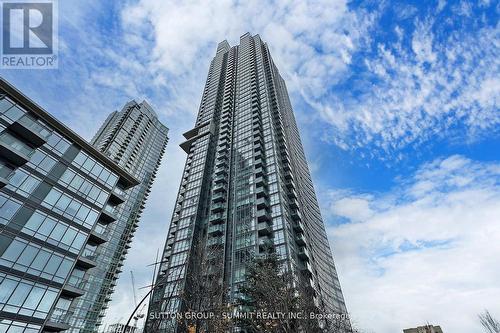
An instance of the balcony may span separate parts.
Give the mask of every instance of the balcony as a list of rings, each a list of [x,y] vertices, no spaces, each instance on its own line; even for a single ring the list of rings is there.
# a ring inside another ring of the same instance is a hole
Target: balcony
[[[216,213],[218,214],[214,214],[210,215],[210,219],[209,220],[211,224],[219,224],[225,222],[226,218],[226,215],[222,213]]]
[[[35,150],[7,132],[3,132],[0,136],[0,156],[4,157],[13,164],[17,166],[20,166],[28,162]]]
[[[313,272],[312,268],[308,262],[304,262],[304,263],[299,265],[298,267],[300,271],[304,274],[309,275],[307,276],[311,276],[313,275],[312,271]]]
[[[73,298],[81,296],[85,294],[85,288],[88,281],[88,280],[82,277],[70,276],[69,280],[66,283],[63,287],[62,292],[65,295]]]
[[[267,182],[265,178],[262,175],[261,177],[257,177],[255,180],[255,182],[256,186],[260,187],[267,186]]]
[[[255,175],[256,177],[260,177],[264,175],[265,173],[265,168],[261,166],[262,167],[256,167],[255,170]]]
[[[292,210],[291,215],[292,219],[295,221],[300,221],[302,220],[302,216],[299,210]]]
[[[44,327],[44,331],[48,331],[57,332],[66,330],[70,328],[69,322],[73,313],[72,311],[66,309],[56,308],[52,312],[46,323]]]
[[[226,190],[226,185],[222,183],[218,183],[220,184],[216,184],[213,189],[214,193],[224,192],[225,194]]]
[[[31,143],[35,146],[38,147],[46,143],[47,139],[50,135],[50,131],[41,124],[37,122],[34,118],[26,114],[18,120],[9,126],[9,129],[14,132],[21,137]]]
[[[226,195],[224,192],[217,192],[219,193],[214,193],[212,197],[212,202],[215,203],[225,201]]]
[[[218,160],[220,161],[216,161],[215,166],[217,168],[227,168],[228,164],[229,163],[225,160]]]
[[[91,232],[89,236],[89,240],[94,243],[96,244],[100,244],[104,243],[108,241],[109,232],[106,228],[99,224],[96,225],[96,226]]]
[[[263,209],[257,211],[256,215],[258,222],[267,222],[271,220],[271,217],[267,210]]]
[[[11,177],[12,177],[13,173],[13,169],[0,162],[0,189],[8,184]]]
[[[295,239],[297,244],[300,246],[305,246],[306,244],[306,242],[303,234],[301,233],[296,235],[296,239]]]
[[[207,240],[207,245],[210,246],[216,247],[220,247],[224,246],[225,242],[223,238],[221,237],[212,237]]]
[[[217,213],[221,212],[225,210],[226,206],[224,202],[219,202],[211,205],[211,209],[212,213]]]
[[[260,236],[269,235],[272,233],[272,227],[266,222],[260,222],[262,223],[258,223],[258,233]]]
[[[268,194],[267,189],[264,187],[257,187],[256,190],[256,194],[257,198],[259,198],[266,197]]]
[[[122,203],[125,202],[126,193],[123,190],[118,187],[114,187],[110,194],[110,201],[117,205]]]
[[[256,203],[257,209],[261,210],[262,209],[268,209],[269,207],[268,200],[266,198],[262,197],[256,200]]]
[[[208,234],[212,235],[213,236],[222,235],[224,232],[224,225],[220,224],[215,224],[217,225],[210,225],[208,228]]]
[[[265,251],[273,247],[273,243],[271,239],[267,237],[261,237],[263,238],[259,238],[258,242],[259,246],[259,250],[261,251]]]
[[[227,183],[227,178],[223,175],[219,175],[214,178],[214,182],[217,184],[222,183]]]
[[[219,147],[217,151],[218,154],[226,154],[228,151],[228,145],[222,145],[224,146]]]
[[[85,247],[82,253],[78,258],[77,261],[78,266],[85,268],[91,268],[97,266],[97,256],[95,250],[90,249]]]
[[[114,207],[108,204],[106,204],[103,208],[102,212],[101,213],[99,221],[106,223],[110,223],[116,221],[117,219],[117,209]]]
[[[309,261],[309,251],[304,247],[303,247],[299,249],[298,256],[301,259],[305,261]]]
[[[298,221],[293,223],[293,227],[296,232],[300,233],[304,232],[304,230],[302,222]]]
[[[222,175],[227,176],[227,168],[222,166],[215,169],[215,175],[217,176]]]

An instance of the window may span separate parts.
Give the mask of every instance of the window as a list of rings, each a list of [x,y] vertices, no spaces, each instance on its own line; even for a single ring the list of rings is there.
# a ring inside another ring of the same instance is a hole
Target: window
[[[40,150],[36,150],[32,156],[31,156],[29,164],[30,166],[31,167],[44,174],[46,174],[53,168],[57,161]]]
[[[33,236],[39,239],[74,253],[78,253],[84,245],[86,238],[86,233],[66,224],[61,221],[57,221],[43,213],[36,211],[30,218],[23,227],[22,232]]]
[[[23,281],[19,278],[4,274],[0,274],[0,311],[3,311],[43,319],[47,317],[48,313],[56,298],[58,290],[41,284],[28,281]],[[5,324],[3,320],[1,324]]]
[[[41,330],[41,326],[37,325],[20,322],[4,319],[2,319],[0,323],[0,332],[25,333],[37,333]]]
[[[37,245],[29,243],[23,240],[17,238],[12,240],[3,254],[0,258],[0,262],[3,266],[11,268],[54,281],[59,283],[63,283],[67,276],[73,264],[73,260]],[[11,240],[4,236],[1,240],[8,242]]]
[[[48,142],[46,144],[49,148],[52,151],[60,156],[64,154],[71,144],[69,144],[71,143],[62,137],[62,136],[55,132],[52,132],[51,136],[48,138]]]
[[[21,204],[13,199],[10,199],[5,196],[0,194],[0,224],[7,224],[21,206]]]
[[[98,215],[97,211],[83,204],[79,201],[63,193],[59,189],[52,188],[42,203],[45,207],[51,208],[58,213],[63,215],[70,219],[74,219],[83,225],[88,228],[92,228],[97,219]]]
[[[189,247],[189,241],[187,240],[183,240],[185,241],[179,241],[175,243],[174,242],[173,248],[173,252],[175,253],[184,251],[188,249]]]

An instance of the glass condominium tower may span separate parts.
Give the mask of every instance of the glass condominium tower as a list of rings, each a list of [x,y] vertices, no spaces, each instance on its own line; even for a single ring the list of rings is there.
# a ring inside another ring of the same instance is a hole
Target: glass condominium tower
[[[75,300],[74,313],[70,322],[72,332],[96,332],[110,300],[126,255],[130,247],[134,233],[138,226],[139,220],[168,142],[168,128],[163,125],[150,105],[145,101],[141,103],[131,101],[124,106],[121,111],[112,112],[93,138],[91,143],[97,149],[138,180],[140,184],[123,193],[123,204],[115,210],[116,222],[112,224],[108,230],[109,241],[101,246],[96,255],[97,266],[92,268],[87,289],[85,295]]]
[[[69,329],[77,300],[84,298],[92,282],[93,271],[98,265],[98,254],[111,244],[110,234],[119,222],[116,212],[124,209],[124,193],[139,184],[138,180],[60,122],[0,77],[0,332],[32,333],[41,332],[57,332]]]
[[[177,332],[176,324],[154,313],[185,311],[183,296],[190,290],[190,277],[196,274],[196,248],[202,247],[206,253],[218,249],[217,260],[211,262],[223,271],[223,282],[228,302],[235,302],[238,296],[238,286],[245,281],[246,266],[252,256],[266,251],[270,246],[299,277],[303,287],[311,291],[315,302],[331,313],[346,313],[346,308],[329,244],[285,83],[271,57],[267,44],[257,35],[253,36],[248,33],[241,37],[240,45],[231,47],[226,40],[221,42],[211,63],[195,127],[184,134],[186,141],[180,145],[188,155],[156,283],[150,304],[147,327],[148,331]]]

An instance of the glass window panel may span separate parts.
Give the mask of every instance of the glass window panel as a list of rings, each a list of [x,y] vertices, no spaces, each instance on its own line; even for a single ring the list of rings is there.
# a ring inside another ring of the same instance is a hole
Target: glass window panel
[[[56,274],[59,277],[66,278],[68,275],[73,265],[73,261],[72,261],[68,259],[64,259],[59,267],[59,268]]]
[[[25,301],[23,305],[23,307],[30,309],[36,309],[42,298],[44,294],[44,289],[36,287],[34,287],[29,294]]]
[[[9,246],[5,251],[2,256],[2,259],[5,259],[12,262],[16,262],[20,255],[23,251],[25,249],[26,245],[25,243],[22,243],[16,240],[13,240]],[[6,239],[2,239],[3,242]]]
[[[61,242],[69,246],[73,243],[75,236],[76,238],[77,232],[77,231],[69,227],[61,240]]]
[[[50,235],[50,237],[56,240],[61,240],[67,229],[67,227],[66,226],[59,223],[57,223],[55,227],[52,231]]]
[[[26,298],[31,290],[32,286],[22,282],[20,283],[19,283],[15,290],[9,299],[8,304],[10,305],[21,306],[24,302]]]
[[[31,265],[31,269],[32,268],[42,271],[47,264],[51,255],[50,254],[50,253],[44,250],[40,250],[35,259]]]
[[[82,205],[79,210],[76,216],[79,219],[83,221],[85,221],[90,211],[90,208],[84,205]]]
[[[86,219],[85,218],[85,223],[91,225],[93,225],[97,219],[98,215],[97,211],[96,211],[92,209]]]
[[[42,311],[47,313],[50,309],[55,300],[57,293],[53,290],[47,290],[45,293],[43,298],[38,307],[38,311]]]
[[[76,215],[81,205],[80,203],[76,201],[72,201],[66,210],[67,213],[72,216],[72,217]]]
[[[64,193],[58,201],[56,205],[56,207],[63,211],[66,209],[71,201],[71,198],[65,194]]]
[[[36,232],[44,220],[45,218],[46,217],[37,212],[35,212],[26,223],[24,227],[27,228],[28,228]]]
[[[61,177],[61,181],[62,181],[67,184],[70,184],[76,173],[69,169],[66,169],[66,170],[62,176]]]
[[[78,233],[72,245],[72,247],[78,250],[80,250],[83,246],[86,240],[86,236],[83,234],[82,233]]]
[[[54,189],[51,189],[51,190],[48,194],[44,200],[44,202],[48,203],[49,205],[54,206],[58,199],[60,198],[61,194],[60,192]]]
[[[44,222],[42,224],[38,231],[38,233],[48,237],[57,223],[57,222],[49,218],[46,218]]]
[[[14,105],[11,101],[6,98],[2,98],[1,100],[0,98],[0,114],[3,114]]]
[[[71,182],[71,186],[77,190],[80,189],[80,188],[84,182],[84,178],[77,174]]]
[[[26,173],[21,170],[17,170],[14,174],[9,181],[9,184],[14,187],[16,188],[20,186],[28,176]]]
[[[45,272],[51,275],[55,275],[63,259],[62,257],[56,255],[52,255],[47,263],[47,264],[44,269],[44,273]]]

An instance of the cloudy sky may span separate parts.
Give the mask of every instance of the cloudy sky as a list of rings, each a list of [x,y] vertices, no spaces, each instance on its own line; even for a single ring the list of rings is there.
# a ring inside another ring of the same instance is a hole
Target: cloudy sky
[[[42,71],[0,71],[3,76],[88,140],[108,114],[131,99],[146,99],[154,106],[163,122],[171,129],[168,149],[106,318],[106,324],[125,320],[133,308],[129,270],[133,270],[139,287],[149,284],[156,250],[163,246],[186,154],[178,147],[182,133],[193,126],[208,66],[218,43],[226,38],[233,46],[246,31],[259,35],[268,42],[275,61],[287,81],[333,249],[347,305],[355,324],[365,332],[394,333],[428,322],[441,325],[445,332],[462,333],[481,332],[476,315],[486,308],[500,318],[500,53],[499,2],[491,0],[457,1],[438,0],[368,1],[196,1],[131,0],[127,1],[66,0],[59,3],[59,69]]]

